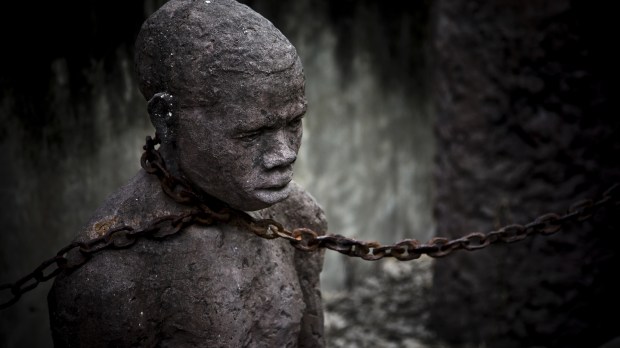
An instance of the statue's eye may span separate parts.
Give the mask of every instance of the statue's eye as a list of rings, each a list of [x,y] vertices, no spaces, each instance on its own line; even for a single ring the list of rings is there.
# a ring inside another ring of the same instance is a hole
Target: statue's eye
[[[257,131],[250,131],[242,133],[237,136],[238,139],[245,142],[252,142],[256,140],[262,133],[260,130],[255,130]]]
[[[303,115],[300,115],[287,123],[287,126],[291,129],[296,130],[300,128],[302,124],[302,121]]]

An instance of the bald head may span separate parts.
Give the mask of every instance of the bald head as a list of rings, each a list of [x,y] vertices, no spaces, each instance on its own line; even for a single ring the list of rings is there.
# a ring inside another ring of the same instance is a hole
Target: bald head
[[[173,95],[182,106],[207,106],[216,104],[230,94],[236,94],[235,90],[240,81],[247,79],[261,79],[280,72],[289,72],[291,76],[303,76],[301,64],[295,49],[282,33],[269,21],[248,7],[233,0],[170,0],[145,21],[137,38],[135,62],[141,92],[148,101],[156,94],[164,92]]]
[[[168,167],[174,175],[181,176],[196,188],[241,210],[259,210],[276,203],[286,198],[291,190],[292,170],[301,143],[302,131],[301,121],[306,109],[303,68],[294,47],[273,24],[248,7],[232,0],[170,0],[144,23],[136,42],[136,66],[141,90],[148,103],[151,120],[161,141],[160,150]]]

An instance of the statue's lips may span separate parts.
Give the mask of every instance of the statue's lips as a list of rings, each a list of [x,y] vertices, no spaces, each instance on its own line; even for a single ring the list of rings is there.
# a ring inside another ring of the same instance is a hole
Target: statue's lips
[[[281,179],[272,181],[266,184],[262,185],[261,185],[257,188],[260,190],[280,190],[284,188],[292,181],[292,177],[286,177]]]

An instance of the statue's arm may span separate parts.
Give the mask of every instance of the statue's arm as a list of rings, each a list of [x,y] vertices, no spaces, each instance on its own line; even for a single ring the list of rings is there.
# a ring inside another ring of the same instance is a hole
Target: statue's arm
[[[301,326],[301,330],[298,342],[298,347],[325,347],[323,314],[322,299],[320,285],[320,274],[323,268],[324,254],[324,250],[310,252],[295,250],[295,266],[306,306],[302,320]],[[327,230],[327,223],[325,215],[321,207],[312,199],[306,199],[302,204],[304,213],[306,212],[301,220],[302,225],[296,226],[309,228],[321,235],[325,234]]]
[[[122,346],[133,344],[135,339],[142,339],[146,336],[142,327],[136,325],[142,319],[139,313],[144,310],[149,299],[144,296],[136,297],[136,289],[140,287],[141,265],[144,261],[140,254],[131,249],[122,249],[118,250],[103,250],[93,255],[79,268],[59,274],[54,281],[47,297],[48,303],[50,323],[54,347],[99,347]],[[110,228],[127,223],[117,221],[115,217],[102,218],[97,217],[92,219],[77,240],[84,242],[96,237]],[[74,250],[67,256],[70,261],[80,259],[78,250]]]
[[[138,311],[138,307],[131,300],[132,296],[132,281],[126,276],[137,272],[132,266],[115,266],[117,250],[109,252],[104,251],[94,256],[82,267],[70,273],[60,274],[55,280],[48,294],[48,301],[51,329],[54,347],[105,347],[128,344],[131,338],[140,336],[129,334],[136,330],[128,315]]]
[[[295,265],[297,269],[306,307],[303,315],[300,334],[298,342],[300,347],[325,347],[323,313],[319,276],[322,269],[324,251],[306,252],[297,250],[296,253]]]

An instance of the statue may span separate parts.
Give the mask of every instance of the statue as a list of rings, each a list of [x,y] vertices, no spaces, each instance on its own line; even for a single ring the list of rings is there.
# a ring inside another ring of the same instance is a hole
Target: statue
[[[149,114],[161,144],[159,150],[169,172],[189,183],[193,191],[259,218],[271,218],[290,228],[307,227],[321,233],[326,231],[325,215],[314,199],[292,180],[293,170],[302,135],[302,118],[306,110],[303,68],[294,47],[270,22],[246,6],[231,0],[170,0],[144,22],[136,42],[136,66],[141,91],[148,102]],[[52,334],[56,347],[324,347],[323,320],[319,280],[323,259],[322,253],[297,251],[283,239],[264,240],[233,224],[217,223],[209,226],[193,225],[163,241],[140,239],[131,248],[102,251],[77,270],[57,276],[48,296]],[[158,178],[141,170],[133,179],[107,199],[86,225],[78,240],[96,238],[115,226],[142,226],[161,216],[185,211],[189,208],[174,201],[163,191]]]

